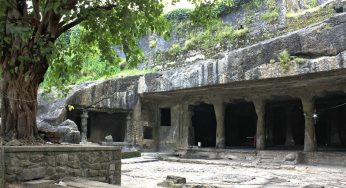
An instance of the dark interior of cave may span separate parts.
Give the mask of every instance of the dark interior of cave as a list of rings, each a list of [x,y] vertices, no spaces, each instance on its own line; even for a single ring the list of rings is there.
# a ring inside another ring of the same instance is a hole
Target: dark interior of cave
[[[213,105],[205,104],[203,103],[201,104],[193,107],[193,110],[194,114],[192,117],[192,125],[194,128],[194,140],[196,146],[200,141],[202,143],[202,147],[215,147],[216,143],[216,121],[214,109]]]
[[[102,112],[88,111],[88,131],[87,138],[88,136],[88,141],[92,142],[96,142],[103,141],[105,136],[112,135],[114,142],[122,142],[124,141],[126,126],[126,119],[127,113],[112,113]],[[81,130],[81,117],[82,111],[77,109],[76,110],[68,111],[67,114],[67,119],[74,121],[77,125],[79,130]]]
[[[319,147],[323,147],[346,148],[346,94],[334,94],[332,95],[328,95],[324,97],[317,98],[315,102],[315,107],[317,116],[316,121],[316,135],[317,143]]]
[[[285,100],[277,100],[271,101],[266,104],[265,121],[266,132],[267,144],[268,147],[284,147],[293,149],[298,146],[303,146],[304,142],[304,136],[305,122],[302,104],[299,99],[287,99]]]
[[[225,120],[226,142],[226,147],[255,147],[255,137],[256,133],[257,117],[255,109],[253,103],[244,101],[239,101],[241,102],[236,102],[227,104],[225,114]]]

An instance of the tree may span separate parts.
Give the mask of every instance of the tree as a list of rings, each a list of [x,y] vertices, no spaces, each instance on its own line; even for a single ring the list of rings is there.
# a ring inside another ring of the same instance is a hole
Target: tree
[[[110,46],[114,45],[121,46],[126,55],[129,62],[135,62],[139,58],[141,53],[137,45],[138,38],[146,35],[148,31],[162,33],[165,27],[165,23],[161,16],[163,6],[159,0],[42,0],[0,0],[0,66],[2,73],[2,106],[1,114],[3,127],[1,133],[5,139],[30,139],[36,137],[38,133],[36,124],[37,102],[37,93],[39,85],[43,80],[46,72],[50,66],[55,68],[56,74],[52,76],[63,80],[65,75],[72,71],[78,71],[79,64],[66,64],[63,57],[63,53],[75,53],[78,58],[88,49],[88,44],[98,46],[104,60],[116,64],[118,59],[115,52]],[[84,45],[77,49],[67,47],[57,38],[79,23],[84,27]]]
[[[100,51],[101,57],[101,62],[105,62],[110,65],[116,65],[120,61],[113,47],[121,48],[126,54],[127,63],[132,66],[141,59],[142,53],[138,46],[138,39],[151,31],[164,36],[167,25],[166,19],[161,16],[163,9],[162,0],[0,0],[0,65],[2,80],[1,96],[2,100],[1,108],[2,128],[0,135],[6,139],[32,139],[38,135],[36,123],[37,103],[37,91],[49,67],[52,69],[49,80],[59,88],[66,82],[66,75],[80,69],[80,62],[85,53],[96,49]],[[192,16],[202,23],[215,15],[215,10],[210,14],[210,7],[225,2],[233,4],[233,0],[191,0],[197,7],[198,13]],[[67,45],[66,37],[59,37],[78,24],[82,26],[82,38],[80,45],[76,45],[72,48]],[[63,54],[67,54],[74,60],[66,62]]]

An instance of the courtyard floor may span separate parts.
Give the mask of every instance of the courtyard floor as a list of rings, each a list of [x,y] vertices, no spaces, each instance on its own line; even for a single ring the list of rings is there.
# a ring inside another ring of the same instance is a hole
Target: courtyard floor
[[[135,188],[150,188],[159,187],[157,184],[165,180],[167,175],[173,175],[187,178],[187,182],[186,187],[193,187],[200,188],[202,184],[205,187],[307,187],[327,187],[346,187],[346,167],[334,166],[289,165],[273,164],[257,164],[253,162],[238,162],[230,160],[197,160],[189,159],[167,158],[163,161],[149,154],[144,154],[142,157],[122,160],[122,187]]]

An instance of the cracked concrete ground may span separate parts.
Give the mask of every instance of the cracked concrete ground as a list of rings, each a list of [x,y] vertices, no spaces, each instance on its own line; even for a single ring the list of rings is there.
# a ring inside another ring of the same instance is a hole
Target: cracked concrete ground
[[[248,162],[241,162],[222,160],[195,160],[191,159],[181,160],[177,158],[168,158],[164,161],[160,160],[145,155],[139,158],[130,159],[122,161],[122,187],[135,188],[145,188],[158,187],[157,184],[165,180],[167,175],[173,175],[185,177],[187,181],[186,187],[196,187],[196,185],[203,185],[211,187],[329,187],[346,187],[346,167],[334,166],[289,165],[285,165],[265,163],[259,164]]]

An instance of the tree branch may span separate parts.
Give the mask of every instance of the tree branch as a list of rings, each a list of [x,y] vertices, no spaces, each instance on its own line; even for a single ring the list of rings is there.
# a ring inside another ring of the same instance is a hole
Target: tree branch
[[[57,36],[59,36],[63,33],[75,26],[82,22],[82,21],[86,20],[90,12],[98,10],[104,10],[108,11],[113,9],[114,8],[118,6],[114,4],[108,4],[110,5],[101,6],[97,6],[86,9],[85,10],[85,11],[79,13],[79,17],[72,21],[63,25],[59,28],[59,31]],[[85,15],[87,16],[82,16]]]
[[[71,28],[77,25],[86,19],[86,17],[82,17],[75,19],[75,20],[68,23],[60,27],[58,32],[57,37],[61,35],[61,34],[65,32]]]

